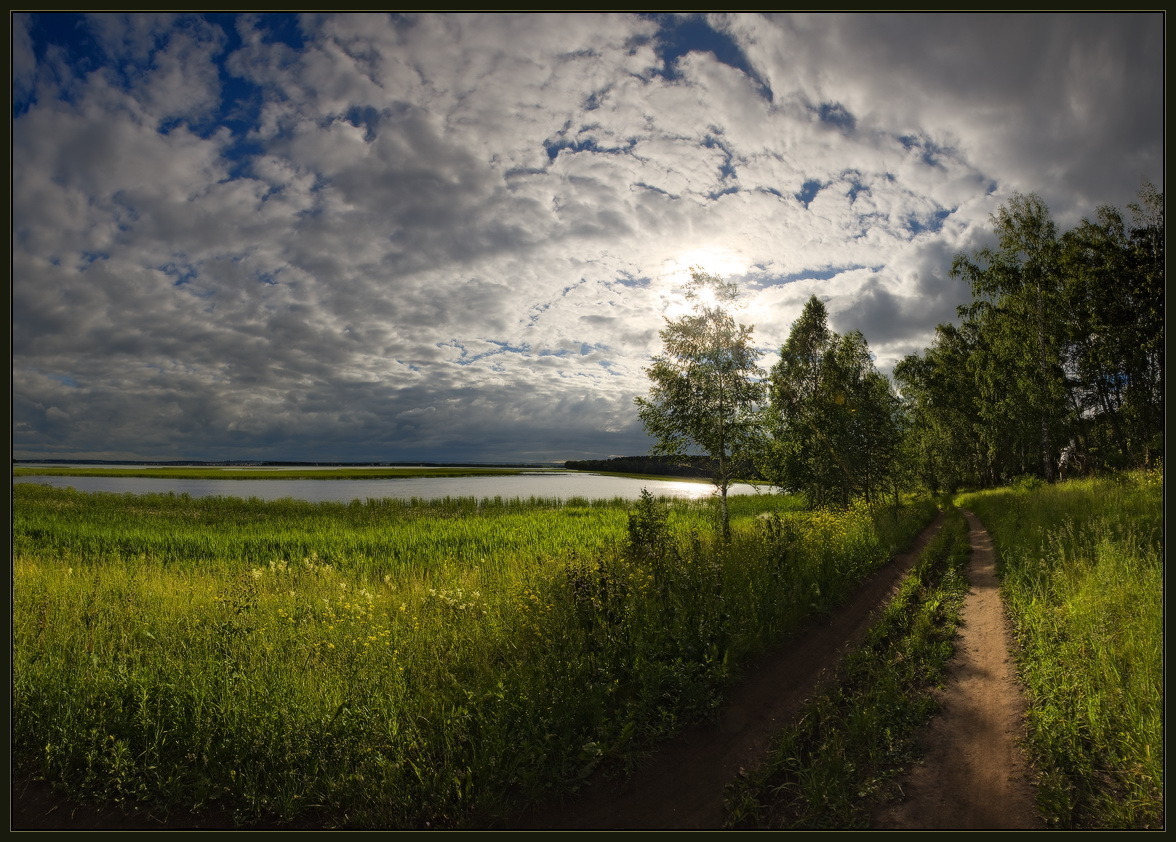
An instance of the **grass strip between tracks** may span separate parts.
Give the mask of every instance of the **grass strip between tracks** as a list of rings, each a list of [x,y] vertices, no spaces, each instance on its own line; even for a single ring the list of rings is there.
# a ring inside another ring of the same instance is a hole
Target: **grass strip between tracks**
[[[809,701],[795,724],[780,734],[770,756],[760,768],[744,774],[728,787],[726,798],[728,828],[866,828],[871,807],[887,797],[889,783],[915,759],[916,733],[938,708],[932,692],[940,682],[952,653],[962,605],[967,592],[968,531],[965,517],[953,506],[941,531],[927,546],[860,648],[846,657],[833,684]]]

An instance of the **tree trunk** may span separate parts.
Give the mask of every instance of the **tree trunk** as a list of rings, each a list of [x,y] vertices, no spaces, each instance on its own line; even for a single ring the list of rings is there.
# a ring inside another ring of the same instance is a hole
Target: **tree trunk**
[[[1055,478],[1055,466],[1051,454],[1052,446],[1050,425],[1047,416],[1043,415],[1042,420],[1042,458],[1045,480],[1052,483]]]
[[[722,530],[722,535],[724,542],[728,542],[731,536],[727,495],[728,485],[725,480],[721,487],[721,508]]]
[[[1043,390],[1049,403],[1050,394],[1049,383],[1050,377],[1047,355],[1044,304],[1044,295],[1040,281],[1038,281],[1036,307],[1037,311],[1038,353],[1038,362]],[[1055,477],[1055,465],[1052,456],[1052,437],[1049,416],[1050,408],[1047,404],[1043,411],[1041,423],[1042,427],[1041,454],[1045,481],[1053,483]]]
[[[719,457],[719,465],[721,520],[722,539],[726,544],[730,539],[730,532],[729,513],[727,495],[730,480],[728,463],[725,452],[721,449]]]

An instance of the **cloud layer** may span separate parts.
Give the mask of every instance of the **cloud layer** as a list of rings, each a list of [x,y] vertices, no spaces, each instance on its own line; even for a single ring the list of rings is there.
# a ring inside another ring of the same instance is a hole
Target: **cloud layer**
[[[363,460],[558,460],[645,452],[648,446],[633,407],[668,308],[692,264],[739,279],[767,366],[809,295],[825,298],[835,330],[862,329],[883,369],[926,344],[936,323],[949,320],[968,292],[947,274],[952,255],[985,243],[989,215],[1014,191],[1040,193],[1064,228],[1103,204],[1125,205],[1145,178],[1161,183],[1163,18],[1160,14],[712,16],[704,19],[595,14],[258,16],[99,15],[74,18],[68,38],[39,16],[13,17],[13,439],[16,457]]]

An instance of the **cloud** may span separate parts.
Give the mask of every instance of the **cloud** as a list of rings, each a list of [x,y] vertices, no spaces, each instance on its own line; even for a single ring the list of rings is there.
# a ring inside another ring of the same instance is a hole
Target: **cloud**
[[[643,451],[649,446],[632,408],[666,313],[693,262],[740,279],[766,360],[779,347],[809,294],[825,298],[836,330],[862,329],[883,368],[924,345],[968,294],[948,273],[951,256],[984,243],[991,214],[1012,190],[1041,192],[1059,219],[1075,222],[1100,202],[1126,203],[1145,177],[1159,181],[1162,40],[1153,15],[946,16],[510,14],[231,16],[100,14],[73,19],[67,37],[35,15],[14,16],[13,85],[22,106],[13,119],[13,434],[18,456],[116,453],[147,458],[558,459]]]
[[[11,58],[12,90],[14,100],[18,102],[25,101],[32,96],[35,87],[36,73],[36,58],[34,52],[32,39],[29,29],[31,18],[27,13],[15,13],[12,18]]]

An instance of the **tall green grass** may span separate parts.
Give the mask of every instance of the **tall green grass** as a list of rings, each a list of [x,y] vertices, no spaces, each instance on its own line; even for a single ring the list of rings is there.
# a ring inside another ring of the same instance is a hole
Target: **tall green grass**
[[[19,484],[14,486],[13,753],[17,773],[42,776],[79,796],[167,814],[213,807],[231,812],[243,826],[298,820],[333,827],[483,827],[531,801],[573,791],[600,766],[619,773],[655,741],[715,708],[725,687],[751,655],[786,637],[814,612],[829,610],[933,514],[925,504],[879,519],[863,508],[837,514],[799,512],[788,498],[755,495],[732,499],[734,537],[729,545],[713,541],[715,510],[707,503],[476,500],[390,501],[347,504],[94,494]]]
[[[981,492],[961,496],[958,503],[975,511],[993,536],[1004,598],[1018,641],[1018,666],[1028,694],[1030,741],[1039,771],[1039,804],[1051,828],[1158,828],[1163,826],[1163,557],[1162,474],[1157,471]]]

